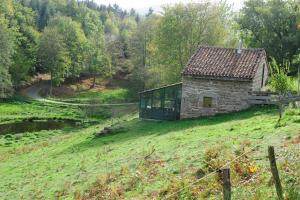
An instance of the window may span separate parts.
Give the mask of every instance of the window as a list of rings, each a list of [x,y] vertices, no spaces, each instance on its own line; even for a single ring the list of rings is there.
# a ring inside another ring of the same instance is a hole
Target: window
[[[206,108],[211,108],[212,107],[212,103],[213,99],[212,97],[204,97],[203,100],[203,107]]]
[[[145,109],[146,107],[146,99],[145,95],[141,95],[140,100],[140,105],[141,109]]]
[[[151,94],[147,94],[146,97],[146,102],[145,100],[146,104],[146,109],[151,109],[152,107],[152,94],[150,93]]]
[[[262,74],[262,78],[261,87],[262,89],[264,85],[264,80],[265,68],[265,64],[263,64]]]
[[[176,94],[176,90],[173,88],[167,88],[165,91],[165,96],[164,107],[165,109],[174,111],[175,109],[175,104]]]
[[[164,108],[169,109],[170,109],[174,110],[175,108],[174,104],[174,100],[165,100],[164,104]]]
[[[153,102],[152,106],[155,108],[161,108],[161,101],[162,97],[161,90],[156,90],[158,91],[154,91],[153,94]]]

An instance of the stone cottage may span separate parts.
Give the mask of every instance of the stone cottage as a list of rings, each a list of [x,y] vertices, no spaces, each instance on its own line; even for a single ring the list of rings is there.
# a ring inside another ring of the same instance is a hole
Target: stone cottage
[[[200,47],[193,55],[183,71],[181,108],[180,115],[180,119],[213,115],[219,113],[226,113],[243,110],[249,108],[248,98],[250,93],[254,91],[260,91],[266,83],[268,76],[268,71],[266,53],[264,49],[244,49],[240,48],[236,49],[232,48],[204,47]]]
[[[140,93],[140,118],[144,119],[167,120],[174,120],[214,115],[220,113],[228,113],[247,109],[250,105],[248,100],[251,92],[260,91],[267,82],[268,72],[266,53],[264,49],[241,49],[241,43],[239,49],[229,48],[207,47],[200,47],[191,58],[185,67],[182,74],[182,83],[175,84],[150,90],[144,91]]]

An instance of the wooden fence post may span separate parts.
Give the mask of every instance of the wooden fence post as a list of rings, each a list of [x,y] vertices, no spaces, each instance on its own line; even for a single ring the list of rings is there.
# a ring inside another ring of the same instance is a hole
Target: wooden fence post
[[[231,200],[231,189],[230,174],[230,169],[228,168],[223,168],[225,169],[220,169],[222,170],[223,182],[223,199],[226,200]]]
[[[275,184],[277,195],[279,200],[283,200],[283,192],[282,188],[278,171],[276,163],[275,153],[274,148],[273,146],[269,146],[268,149],[269,158],[271,170]]]

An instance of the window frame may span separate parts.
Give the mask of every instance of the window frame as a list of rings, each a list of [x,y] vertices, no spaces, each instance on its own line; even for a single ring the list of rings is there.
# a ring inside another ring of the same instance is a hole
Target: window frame
[[[213,97],[205,96],[203,98],[203,106],[202,104],[203,108],[212,108],[213,106]]]

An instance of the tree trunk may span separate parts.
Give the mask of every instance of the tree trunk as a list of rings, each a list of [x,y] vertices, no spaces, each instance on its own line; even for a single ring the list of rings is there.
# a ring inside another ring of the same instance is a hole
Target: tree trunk
[[[50,83],[50,89],[49,96],[52,97],[53,84],[53,80],[52,71],[50,74],[51,78]]]
[[[95,88],[96,82],[96,75],[94,73],[93,79],[93,83],[91,88]]]

